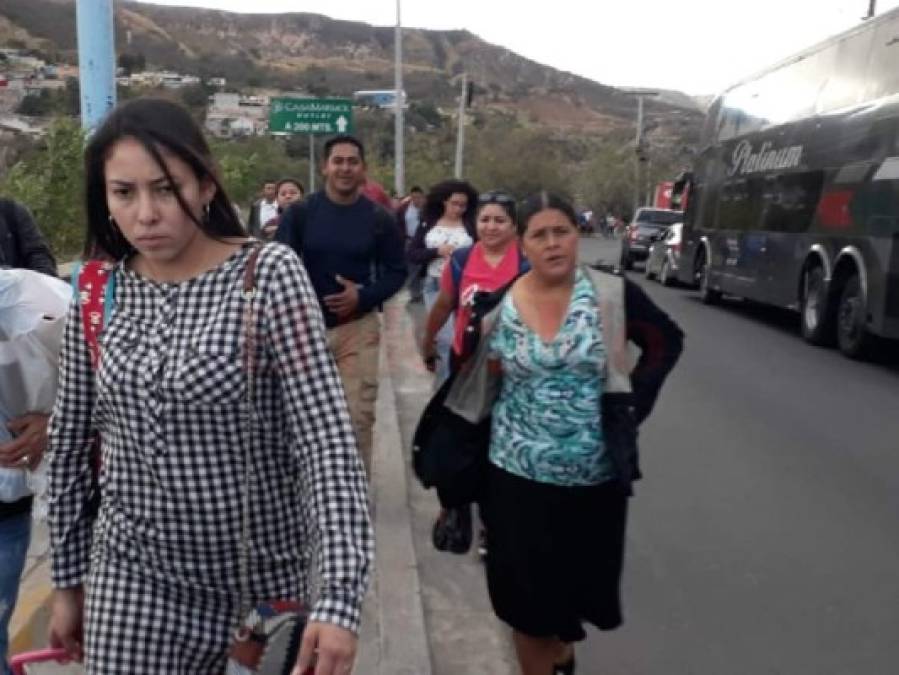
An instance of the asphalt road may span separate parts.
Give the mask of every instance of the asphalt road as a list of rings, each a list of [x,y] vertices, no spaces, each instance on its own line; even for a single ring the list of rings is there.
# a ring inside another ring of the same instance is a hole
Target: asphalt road
[[[899,672],[899,358],[876,364],[852,362],[832,350],[810,347],[799,338],[797,317],[732,301],[723,307],[705,307],[692,292],[644,281],[641,268],[631,275],[681,325],[687,336],[683,357],[666,385],[656,410],[640,431],[644,477],[632,502],[624,585],[625,626],[609,635],[593,631],[578,652],[579,672],[591,675],[689,675],[892,675]],[[615,258],[614,243],[593,239],[582,243],[583,258]]]

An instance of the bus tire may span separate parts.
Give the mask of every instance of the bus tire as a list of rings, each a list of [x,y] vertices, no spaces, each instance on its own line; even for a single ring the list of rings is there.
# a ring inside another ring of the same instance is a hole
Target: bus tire
[[[837,311],[837,341],[840,351],[849,358],[861,359],[868,355],[872,346],[873,336],[866,330],[866,304],[858,274],[852,274],[846,281],[841,293]]]
[[[827,286],[824,270],[820,265],[815,264],[806,268],[803,277],[803,288],[800,307],[802,336],[809,343],[815,345],[828,345],[833,344],[835,335],[834,313],[828,297]]]
[[[720,301],[722,295],[720,291],[711,288],[709,278],[709,267],[707,255],[703,253],[700,259],[699,268],[699,289],[700,299],[703,304],[711,305]]]

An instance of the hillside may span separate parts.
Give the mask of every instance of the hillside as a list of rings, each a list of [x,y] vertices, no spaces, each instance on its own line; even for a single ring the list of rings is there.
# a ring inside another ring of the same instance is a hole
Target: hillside
[[[316,94],[347,95],[354,90],[392,87],[393,28],[336,20],[313,14],[255,15],[127,2],[116,3],[116,44],[119,52],[141,53],[155,66],[206,76],[225,75],[233,85],[306,90]],[[457,92],[458,76],[465,70],[475,85],[479,104],[522,112],[534,123],[600,133],[633,127],[635,104],[633,97],[607,86],[530,61],[506,49],[488,43],[466,31],[439,31],[408,29],[404,31],[405,86],[411,101],[420,100],[450,106]],[[13,41],[75,61],[74,0],[4,0],[0,9],[0,44]],[[665,143],[692,140],[702,116],[685,96],[669,95],[647,105],[647,125]]]
[[[637,99],[623,91],[536,63],[466,31],[404,30],[404,81],[410,104],[406,120],[406,176],[427,186],[447,176],[452,170],[456,135],[455,108],[463,71],[475,86],[475,99],[469,113],[464,175],[476,185],[502,187],[522,196],[542,187],[554,189],[599,212],[630,213],[639,180],[641,196],[651,192],[651,185],[679,174],[690,162],[697,146],[703,114],[692,99],[671,90],[645,103],[646,162],[641,164],[639,179],[634,169],[634,129]],[[310,14],[254,15],[156,5],[116,0],[116,51],[155,69],[168,69],[204,78],[226,76],[229,89],[251,94],[301,90],[317,96],[349,96],[355,90],[392,88],[394,29]],[[50,61],[76,63],[75,0],[1,0],[0,5],[0,46],[31,50]],[[266,174],[308,175],[306,139],[256,138],[217,143],[216,152],[231,194],[240,200],[248,197]],[[393,119],[390,111],[359,109],[356,116],[356,131],[368,147],[369,174],[386,185],[393,183]],[[0,166],[0,187],[25,199],[53,150],[42,146],[18,170],[14,166],[4,184]],[[207,92],[198,86],[177,91],[153,90],[154,94],[176,97],[202,117]],[[46,219],[75,223],[76,214],[47,214]],[[146,92],[121,90],[122,98]]]

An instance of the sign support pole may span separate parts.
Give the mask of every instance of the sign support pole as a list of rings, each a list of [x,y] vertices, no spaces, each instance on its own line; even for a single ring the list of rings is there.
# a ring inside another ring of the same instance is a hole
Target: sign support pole
[[[309,134],[309,193],[315,192],[315,157],[314,134]]]

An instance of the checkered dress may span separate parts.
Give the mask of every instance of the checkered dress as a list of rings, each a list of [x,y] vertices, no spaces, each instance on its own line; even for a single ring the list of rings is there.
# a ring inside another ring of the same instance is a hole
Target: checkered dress
[[[221,673],[240,594],[238,559],[246,445],[246,377],[241,357],[244,344],[242,280],[250,249],[247,244],[218,267],[182,284],[154,283],[118,266],[115,310],[101,337],[101,365],[94,379],[77,306],[70,310],[61,353],[59,392],[50,428],[50,516],[53,581],[58,589],[87,584],[86,647],[90,673]],[[334,623],[355,631],[373,557],[373,537],[367,510],[366,486],[339,377],[327,347],[325,330],[315,295],[298,257],[287,247],[272,243],[263,250],[257,264],[255,422],[251,426],[250,553],[250,594],[255,600],[308,596],[307,570],[312,549],[318,550],[320,589],[311,620]],[[102,437],[101,504],[95,519],[88,506],[92,474],[88,453],[89,439],[95,429]]]

